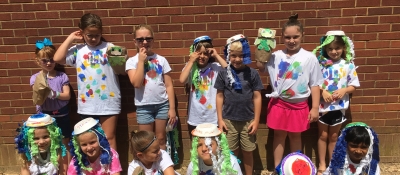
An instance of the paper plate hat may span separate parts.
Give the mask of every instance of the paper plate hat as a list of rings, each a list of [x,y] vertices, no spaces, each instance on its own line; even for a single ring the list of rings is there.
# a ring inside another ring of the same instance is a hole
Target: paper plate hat
[[[78,135],[86,131],[87,131],[95,126],[99,123],[99,121],[90,117],[88,118],[86,118],[77,123],[74,127],[74,131],[73,131],[72,135]]]
[[[193,43],[190,48],[190,54],[196,50],[197,48],[198,43],[203,42],[207,42],[211,43],[212,42],[212,38],[206,35],[205,35],[203,36],[202,36],[195,38]]]
[[[201,137],[214,137],[220,135],[222,133],[220,129],[217,126],[217,125],[209,123],[202,123],[204,124],[199,124],[192,132],[191,134],[194,136]]]
[[[338,30],[327,31],[326,35],[321,38],[320,43],[321,45],[317,47],[313,50],[314,55],[319,49],[320,51],[318,58],[320,64],[324,66],[329,66],[333,64],[333,63],[329,58],[328,60],[329,57],[324,48],[324,46],[325,46],[331,43],[335,38],[335,36],[338,36],[342,38],[345,44],[345,50],[344,48],[345,54],[345,59],[347,63],[351,62],[355,59],[354,45],[351,39],[345,35],[345,32]]]
[[[316,169],[314,165],[310,159],[305,155],[299,152],[293,152],[295,153],[291,153],[284,158],[281,163],[276,169],[279,175],[315,175],[316,173]]]
[[[258,36],[255,41],[255,43],[254,43],[257,47],[255,51],[255,59],[260,62],[265,62],[269,61],[270,58],[272,53],[272,48],[273,50],[276,46],[276,39],[275,41],[276,30],[272,30],[267,28],[259,28],[258,32]]]
[[[25,123],[26,126],[31,127],[39,127],[46,126],[53,123],[55,120],[54,118],[47,114],[43,114],[42,113],[38,114],[35,114],[29,117],[27,121]]]
[[[379,160],[380,162],[379,151],[379,140],[374,130],[364,123],[362,122],[354,122],[346,125],[338,139],[333,152],[332,158],[330,162],[329,166],[326,171],[330,174],[335,175],[339,175],[350,169],[349,166],[349,160],[347,152],[347,145],[346,136],[350,129],[354,129],[354,127],[361,127],[366,129],[370,138],[370,144],[368,148],[368,151],[365,157],[361,159],[359,164],[356,169],[354,174],[361,174],[365,173],[369,175],[375,175],[377,171]]]
[[[250,64],[251,62],[251,57],[250,46],[245,36],[241,34],[239,34],[231,37],[227,39],[225,48],[224,50],[224,54],[228,63],[227,70],[227,76],[229,80],[230,86],[231,86],[236,90],[241,90],[242,86],[240,80],[237,75],[234,69],[232,68],[229,56],[230,54],[231,48],[231,44],[235,42],[240,42],[242,46],[243,62],[243,64]]]

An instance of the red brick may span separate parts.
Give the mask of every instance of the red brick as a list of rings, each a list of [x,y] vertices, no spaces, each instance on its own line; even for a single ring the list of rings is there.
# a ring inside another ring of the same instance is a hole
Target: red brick
[[[380,23],[400,23],[400,16],[396,15],[397,16],[380,16]]]
[[[26,13],[12,13],[11,16],[12,20],[18,20],[31,19],[35,19],[35,14],[32,12],[28,12]]]
[[[182,48],[183,46],[183,42],[181,41],[160,41],[160,44],[161,48]]]
[[[133,1],[121,1],[121,7],[126,8],[135,8],[142,7],[146,7],[145,0],[137,0]]]
[[[356,1],[356,7],[375,7],[380,6],[380,0],[371,0],[367,1]]]
[[[379,72],[397,72],[399,69],[398,70],[399,66],[397,65],[383,65],[378,67]]]
[[[157,15],[157,9],[155,8],[146,8],[144,9],[135,9],[133,10],[134,14],[134,16],[148,16]]]
[[[232,13],[243,12],[254,12],[255,10],[255,5],[253,4],[248,4],[244,5],[232,5],[231,7],[231,11]]]
[[[0,37],[13,37],[14,35],[14,34],[13,30],[2,30],[2,32],[0,32]]]
[[[19,12],[23,11],[21,4],[14,4],[10,5],[9,4],[5,5],[0,5],[0,12]]]
[[[206,25],[202,24],[198,24],[197,23],[193,24],[183,24],[183,31],[205,31],[206,29]]]
[[[212,38],[218,38],[219,36],[219,32],[217,31],[202,31],[198,32],[195,32],[195,36],[191,38],[195,38],[200,36],[207,35],[211,37]]]
[[[122,24],[125,25],[135,25],[142,24],[146,23],[146,17],[141,16],[139,17],[133,17],[125,18],[121,18],[122,20]]]
[[[399,6],[400,5],[400,1],[394,0],[382,0],[381,4],[383,5],[381,6]]]
[[[222,14],[218,15],[219,17],[219,21],[222,22],[240,21],[243,20],[243,14],[241,13],[237,13],[233,14]]]
[[[364,57],[370,57],[377,56],[377,50],[361,50],[357,52],[357,56]]]
[[[367,25],[367,32],[381,32],[390,31],[390,24],[381,24],[377,25]]]
[[[13,37],[15,38],[3,38],[4,44],[9,45],[14,45],[23,44],[27,44],[27,41],[25,37],[23,38],[19,38]]]
[[[242,22],[232,22],[231,25],[231,29],[253,29],[255,27],[255,23],[252,21],[246,21]]]
[[[355,0],[345,0],[341,1],[331,2],[331,7],[332,9],[337,8],[350,8],[355,7]]]
[[[364,75],[366,81],[367,80],[388,80],[389,78],[389,73],[368,73]]]
[[[190,16],[185,15],[179,16],[177,16],[173,15],[175,16],[171,16],[171,23],[194,23],[194,21],[195,17],[190,15]]]
[[[152,17],[147,17],[147,23],[150,24],[161,24],[170,23],[170,16],[150,16]]]
[[[108,1],[104,2],[97,2],[97,8],[100,9],[116,9],[121,7],[121,3],[118,1]]]
[[[340,9],[326,9],[322,10],[317,10],[317,17],[337,17],[341,16],[341,12],[342,13]]]
[[[34,59],[34,53],[30,52],[31,53],[19,53],[7,54],[7,60],[10,61],[25,60],[32,60],[33,57]],[[37,64],[34,65],[37,66]]]
[[[362,112],[370,112],[374,111],[378,112],[386,110],[385,109],[385,105],[383,104],[375,104],[371,105],[362,105]]]
[[[305,19],[305,25],[308,26],[327,26],[329,21],[328,19]]]
[[[49,3],[48,2],[47,7],[49,11],[56,10],[68,10],[72,9],[72,7],[71,3]]]
[[[11,65],[17,64],[16,66],[12,66],[12,67],[27,68],[37,68],[37,64],[35,64],[35,62],[33,60],[31,61],[15,62],[7,62],[10,63],[14,63]],[[0,69],[2,65],[3,64],[0,64]]]
[[[317,16],[317,11],[313,10],[308,10],[304,11],[296,11],[296,12],[300,17],[304,19],[307,18],[316,18]]]
[[[85,13],[90,13],[98,15],[100,17],[106,17],[110,16],[108,14],[108,10],[102,10],[104,9],[99,10],[95,9],[97,10],[91,9],[87,9],[89,10],[85,10],[84,13],[87,14]]]
[[[2,115],[7,115],[18,114],[22,114],[23,112],[22,108],[4,108],[0,109]]]
[[[32,71],[29,69],[11,69],[6,71],[8,71],[8,76],[12,77],[15,76],[19,77],[20,76],[30,76],[32,75]]]
[[[326,2],[306,2],[306,4],[305,8],[308,9],[329,9],[330,7],[330,2],[328,1],[324,1]]]
[[[132,33],[134,30],[133,26],[111,26],[110,29],[111,33]]]
[[[0,14],[0,21],[10,21],[11,19],[11,14],[7,13],[2,13],[4,14]]]
[[[204,14],[206,10],[205,6],[202,6],[198,7],[188,7],[182,8],[182,14],[188,14],[186,15],[193,14]]]
[[[32,104],[32,100],[11,100],[11,107],[20,107],[31,106]]]
[[[210,14],[219,13],[229,13],[230,11],[230,7],[228,6],[206,6],[206,13]]]
[[[394,7],[393,12],[393,14],[400,14],[400,7]]]
[[[219,0],[218,3],[219,4],[237,4],[242,3],[242,0]]]
[[[267,18],[267,17],[266,13],[244,13],[243,15],[243,19],[244,21],[257,20],[266,20]]]
[[[317,28],[315,27],[305,27],[304,30],[305,35],[316,35],[317,33]]]
[[[380,56],[396,56],[400,55],[400,50],[398,49],[380,49],[379,52]]]
[[[16,52],[16,50],[15,46],[7,45],[9,46],[5,45],[0,45],[0,53],[12,53]]]
[[[285,11],[294,10],[304,10],[306,6],[305,2],[292,2],[288,3],[281,3],[281,10]]]
[[[10,22],[6,21],[8,22],[1,22],[1,25],[2,29],[10,29],[23,28],[25,27],[25,23],[22,21],[8,21]]]
[[[177,15],[182,14],[182,10],[181,7],[174,7],[172,8],[158,8],[158,15]]]
[[[388,48],[392,45],[390,45],[390,41],[369,41],[371,42],[366,42],[366,47],[367,49],[376,48]]]
[[[25,24],[26,28],[45,28],[49,27],[49,21],[45,20],[38,20],[34,21],[25,21]]]
[[[362,17],[357,16],[356,18],[355,16],[355,22],[353,23],[358,24],[377,24],[378,22],[378,17],[376,16],[371,17],[371,16],[364,17],[360,16]]]
[[[21,82],[21,78],[19,77],[0,77],[0,82],[4,83],[5,84],[9,84],[7,85],[12,84],[20,84]]]
[[[351,99],[351,103],[358,104],[373,104],[374,102],[374,97],[354,97]]]
[[[342,13],[344,17],[345,16],[358,16],[367,15],[367,8],[354,8],[350,9],[343,9]]]
[[[383,97],[375,97],[375,102],[378,103],[395,103],[399,102],[399,97],[397,96],[387,96]]]
[[[400,83],[399,81],[393,81],[388,80],[384,81],[376,81],[376,88],[392,88],[399,87]]]
[[[392,14],[392,7],[387,7],[383,8],[368,8],[368,15],[388,15]]]
[[[353,34],[353,38],[352,39],[356,41],[359,40],[363,41],[364,40],[376,40],[377,38],[377,34],[375,33],[365,33],[361,34]]]
[[[254,28],[279,28],[280,26],[280,25],[279,21],[259,21],[261,22],[256,22],[256,27]]]
[[[57,20],[49,20],[49,23],[50,27],[64,27],[71,26],[73,25],[73,21],[69,19],[63,20],[65,19],[59,19]]]
[[[266,4],[259,4],[255,5],[255,11],[262,12],[272,11],[276,11],[280,10],[280,7],[278,3],[270,3]]]
[[[96,2],[73,2],[72,5],[72,9],[76,10],[80,10],[91,9],[95,7],[96,7]]]
[[[400,64],[400,57],[391,57],[391,64]]]
[[[159,25],[159,31],[162,32],[175,32],[182,31],[182,25],[172,24],[168,24],[164,25]]]
[[[400,46],[400,41],[397,41],[393,40],[390,42],[390,46],[393,48],[399,48]]]
[[[193,3],[193,1],[181,0],[169,0],[170,6],[184,6],[197,4],[198,3]]]
[[[109,12],[109,16],[112,17],[131,17],[133,14],[132,9],[116,9],[112,10],[108,10]]]
[[[195,21],[196,23],[209,22],[218,22],[218,16],[216,15],[199,15],[195,16]]]
[[[146,1],[146,6],[149,7],[155,7],[159,6],[157,7],[165,6],[169,6],[169,5],[168,1],[152,0],[146,0],[145,3]]]
[[[352,17],[347,17],[345,18],[330,18],[329,21],[329,25],[333,26],[336,25],[349,25],[353,24],[353,20],[354,21]]]
[[[325,35],[327,31],[333,30],[337,30],[340,29],[336,26],[326,26],[328,27],[322,26],[324,27],[319,27],[315,28],[317,29],[317,34],[324,35]],[[319,38],[322,36],[317,36],[319,37],[318,40],[319,42]],[[309,35],[308,32],[307,35]],[[347,32],[346,29],[345,31]],[[305,36],[308,37],[310,36]]]
[[[364,25],[353,25],[351,26],[342,26],[342,30],[346,32],[347,33],[365,33],[366,29],[366,26]]]
[[[391,111],[399,111],[400,109],[400,104],[386,104],[386,110]]]
[[[379,33],[379,39],[382,40],[398,40],[395,38],[400,38],[400,32],[394,32],[390,33]]]
[[[81,15],[82,17],[84,13],[82,12],[84,11],[60,11],[60,17],[61,19],[68,18],[81,18]]]

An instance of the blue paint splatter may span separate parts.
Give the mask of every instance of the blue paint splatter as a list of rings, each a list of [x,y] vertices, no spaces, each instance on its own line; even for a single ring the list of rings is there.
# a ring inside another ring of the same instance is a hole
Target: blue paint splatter
[[[107,77],[105,74],[102,74],[102,80],[105,80]]]
[[[97,81],[95,80],[93,80],[92,84],[93,86],[98,85]]]
[[[99,74],[103,73],[102,72],[102,69],[96,69],[96,73]]]
[[[332,105],[330,105],[330,110],[334,110],[336,108]]]
[[[84,70],[86,69],[86,66],[82,63],[80,67],[83,71]]]
[[[287,62],[281,61],[278,66],[279,71],[278,76],[278,78],[282,78],[282,77],[288,68],[289,65],[291,65]]]
[[[340,99],[339,104],[341,107],[344,107],[344,102],[345,101],[341,100]]]
[[[81,73],[81,74],[78,75],[78,76],[83,83],[86,79],[85,75]]]
[[[101,100],[104,100],[108,98],[106,94],[102,94],[101,96]]]

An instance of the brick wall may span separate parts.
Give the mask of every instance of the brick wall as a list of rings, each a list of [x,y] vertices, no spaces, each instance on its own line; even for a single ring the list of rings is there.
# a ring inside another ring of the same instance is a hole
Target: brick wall
[[[179,74],[188,58],[188,49],[195,37],[202,35],[208,35],[214,38],[214,43],[220,54],[227,38],[235,34],[242,33],[253,43],[259,27],[275,28],[279,34],[281,27],[291,13],[298,13],[301,21],[305,26],[305,36],[302,46],[308,50],[312,50],[327,31],[337,29],[343,30],[354,40],[356,51],[356,61],[358,74],[361,81],[361,88],[354,93],[348,116],[351,121],[363,121],[372,126],[379,133],[382,162],[398,162],[400,153],[400,116],[399,112],[400,80],[400,0],[371,0],[319,1],[265,0],[144,0],[122,1],[90,1],[58,2],[54,0],[0,0],[0,161],[0,172],[18,171],[18,159],[14,152],[13,138],[17,124],[35,112],[31,99],[32,93],[29,84],[29,77],[40,70],[32,61],[35,41],[49,36],[57,48],[71,32],[76,30],[79,19],[84,13],[91,12],[101,16],[104,24],[104,37],[115,44],[129,47],[129,55],[133,56],[135,52],[132,33],[135,25],[146,23],[152,26],[155,31],[155,49],[157,53],[166,57],[171,65],[177,101],[177,108],[181,123],[183,149],[179,151],[186,164],[189,157],[189,142],[186,122],[187,110],[187,97],[183,85],[178,80]],[[128,131],[137,128],[133,98],[134,90],[127,77],[120,76],[122,96],[122,111],[118,123],[118,147],[124,168],[130,159],[127,147]],[[264,107],[258,137],[258,148],[255,155],[257,169],[272,168],[272,134],[265,126],[265,109]],[[305,152],[310,156],[315,156],[316,142],[316,127],[314,123],[311,129],[303,134]],[[69,76],[73,88],[76,93],[76,77],[74,69],[68,67],[64,69]],[[71,102],[72,119],[75,123],[78,119],[76,112],[76,102],[74,98]],[[266,74],[261,74],[266,89],[270,89]],[[279,49],[283,48],[278,36]],[[268,102],[265,98],[263,106]]]

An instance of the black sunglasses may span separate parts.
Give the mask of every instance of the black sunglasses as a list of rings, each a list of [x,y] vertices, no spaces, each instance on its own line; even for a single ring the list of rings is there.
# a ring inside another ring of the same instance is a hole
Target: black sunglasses
[[[140,43],[143,43],[145,39],[147,43],[148,42],[151,42],[153,39],[153,37],[148,37],[144,38],[136,38],[135,40]]]
[[[54,62],[53,58],[49,58],[51,59],[41,59],[41,60],[43,64],[47,64],[48,62],[53,63],[54,63]]]

